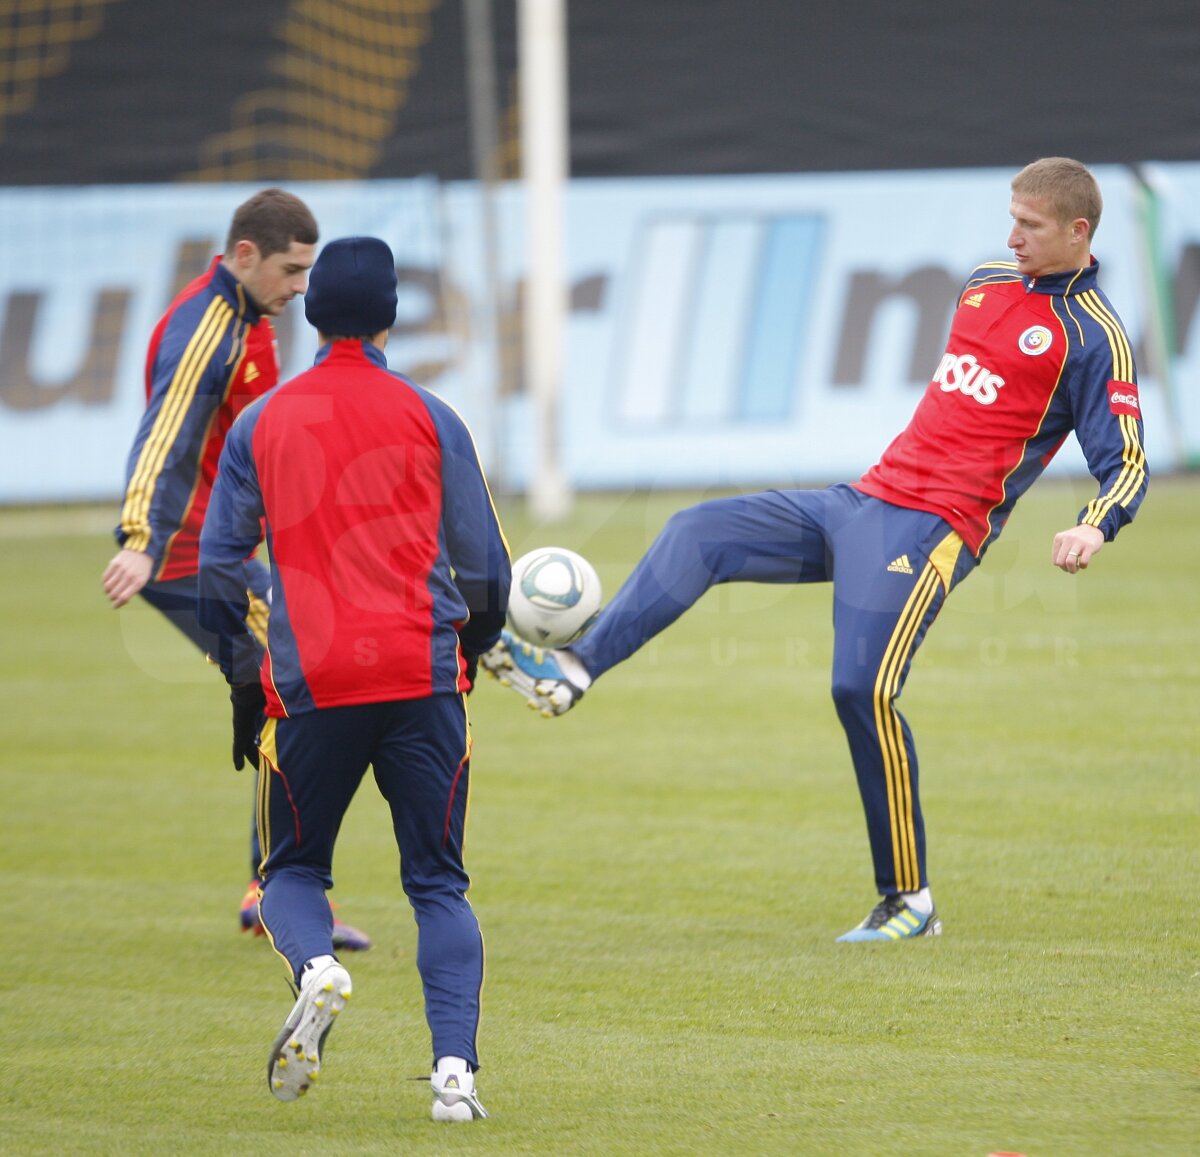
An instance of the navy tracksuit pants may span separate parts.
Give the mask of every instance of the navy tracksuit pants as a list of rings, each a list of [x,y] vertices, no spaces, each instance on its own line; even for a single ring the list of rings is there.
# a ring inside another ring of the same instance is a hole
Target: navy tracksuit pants
[[[736,581],[772,583],[832,582],[834,627],[833,696],[849,745],[867,822],[877,888],[884,895],[918,890],[927,884],[924,822],[918,796],[918,758],[909,726],[895,706],[913,657],[950,590],[978,563],[956,532],[938,515],[894,506],[843,484],[820,490],[771,491],[704,502],[674,515],[588,633],[570,648],[595,678],[629,656],[683,613],[714,584]]]
[[[477,919],[466,897],[469,882],[462,856],[469,778],[469,735],[464,696],[446,693],[425,698],[321,709],[282,719],[268,719],[262,734],[258,824],[264,857],[261,919],[274,947],[287,961],[297,979],[304,963],[315,956],[332,954],[332,917],[325,891],[331,887],[334,846],[344,815],[369,765],[389,809],[400,856],[400,877],[418,926],[417,967],[422,981],[435,1058],[458,1055],[477,1067],[476,1041],[483,976],[483,946]]]

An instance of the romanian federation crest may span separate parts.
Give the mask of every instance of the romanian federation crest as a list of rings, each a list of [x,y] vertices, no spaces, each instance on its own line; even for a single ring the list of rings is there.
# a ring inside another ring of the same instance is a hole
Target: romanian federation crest
[[[1024,353],[1031,356],[1039,356],[1049,350],[1053,340],[1051,331],[1044,326],[1036,325],[1025,330],[1018,339],[1019,348]]]

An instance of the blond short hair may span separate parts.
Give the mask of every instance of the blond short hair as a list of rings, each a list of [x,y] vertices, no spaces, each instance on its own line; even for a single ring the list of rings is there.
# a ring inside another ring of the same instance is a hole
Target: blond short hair
[[[1022,198],[1043,200],[1049,203],[1061,223],[1066,223],[1082,217],[1089,224],[1089,240],[1094,237],[1101,215],[1103,204],[1098,184],[1089,169],[1078,161],[1063,157],[1048,157],[1031,162],[1013,178],[1011,185],[1012,193]]]

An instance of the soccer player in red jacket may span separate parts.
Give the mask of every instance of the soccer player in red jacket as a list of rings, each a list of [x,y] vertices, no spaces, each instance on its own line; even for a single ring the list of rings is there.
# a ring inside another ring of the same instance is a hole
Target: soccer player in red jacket
[[[546,715],[562,714],[600,676],[674,621],[713,584],[734,581],[782,583],[832,582],[834,609],[833,697],[850,747],[866,818],[880,903],[842,941],[893,941],[942,932],[926,873],[926,837],[918,793],[918,759],[910,728],[896,706],[913,657],[951,590],[978,565],[1019,499],[1074,430],[1098,485],[1097,495],[1052,543],[1051,562],[1072,576],[1084,570],[1138,510],[1148,482],[1135,368],[1127,332],[1099,285],[1091,245],[1102,207],[1093,174],[1075,160],[1048,157],[1029,165],[1012,180],[1010,248],[1016,261],[986,264],[973,271],[960,296],[944,354],[910,422],[860,481],[819,490],[774,491],[707,502],[675,514],[588,634],[566,650],[543,652],[507,634],[482,664]]]
[[[245,406],[278,384],[279,368],[272,318],[305,289],[318,238],[318,225],[304,201],[279,188],[268,188],[254,195],[234,210],[223,254],[179,293],[153,330],[145,362],[146,406],[128,458],[125,498],[116,535],[120,548],[102,575],[102,587],[115,608],[139,594],[207,655],[214,641],[196,622],[196,584],[199,537],[224,442],[231,425]],[[250,622],[263,640],[270,601],[270,579],[266,568],[251,556],[244,561],[244,580],[250,596]],[[240,907],[242,929],[263,932],[258,917],[258,844],[252,832],[250,852],[251,880]],[[371,942],[364,932],[338,920],[335,938],[343,949],[369,949]]]
[[[275,1097],[289,1101],[306,1092],[320,1070],[323,1038],[351,995],[351,977],[334,955],[328,901],[334,845],[345,812],[369,765],[390,809],[401,860],[401,881],[419,925],[417,958],[433,1046],[433,1118],[464,1121],[486,1116],[474,1088],[483,950],[462,859],[471,747],[465,704],[478,655],[495,645],[503,625],[511,576],[509,554],[469,430],[448,404],[388,370],[383,350],[397,311],[397,281],[392,252],[381,239],[356,236],[328,243],[313,268],[304,310],[321,337],[315,366],[248,407],[228,435],[200,542],[200,619],[220,640],[217,657],[238,698],[265,704],[267,719],[257,743],[261,757],[259,831],[263,854],[261,917],[275,949],[286,961],[299,995],[269,1055],[268,1082]],[[265,524],[274,593],[263,660],[245,624],[247,601],[240,562],[257,541]],[[235,711],[235,748],[252,742]]]

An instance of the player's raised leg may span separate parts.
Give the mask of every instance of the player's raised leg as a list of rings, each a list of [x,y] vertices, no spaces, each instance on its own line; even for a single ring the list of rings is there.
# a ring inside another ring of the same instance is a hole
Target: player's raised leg
[[[705,501],[672,516],[610,603],[604,607],[587,633],[568,648],[548,652],[506,634],[496,648],[480,661],[487,671],[520,693],[534,708],[549,716],[564,713],[576,704],[592,681],[625,659],[674,622],[713,585],[735,581],[786,583],[822,581],[829,577],[824,529],[830,509],[838,506],[835,490],[773,491]]]

